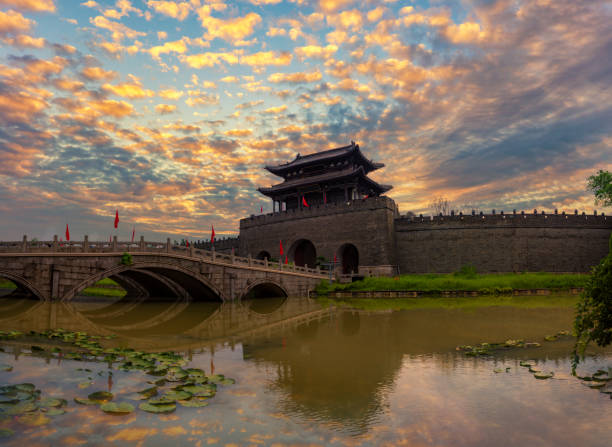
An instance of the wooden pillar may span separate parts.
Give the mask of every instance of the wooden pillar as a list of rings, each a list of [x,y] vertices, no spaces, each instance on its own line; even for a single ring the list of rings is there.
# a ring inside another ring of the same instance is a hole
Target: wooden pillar
[[[115,252],[117,251],[117,235],[113,236],[112,245],[112,251]]]
[[[85,235],[84,237],[82,250],[84,253],[89,251],[89,246],[88,235]]]

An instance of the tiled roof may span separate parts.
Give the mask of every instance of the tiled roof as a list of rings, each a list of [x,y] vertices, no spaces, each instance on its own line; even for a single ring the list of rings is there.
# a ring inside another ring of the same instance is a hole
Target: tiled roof
[[[380,184],[367,177],[365,170],[362,166],[354,168],[352,166],[338,171],[331,171],[323,174],[289,180],[284,182],[267,188],[265,187],[257,188],[262,194],[267,195],[274,193],[278,193],[305,185],[324,182],[334,180],[340,180],[348,177],[359,176],[364,180],[372,185],[373,188],[377,189],[379,193],[383,193],[391,189],[393,186]]]

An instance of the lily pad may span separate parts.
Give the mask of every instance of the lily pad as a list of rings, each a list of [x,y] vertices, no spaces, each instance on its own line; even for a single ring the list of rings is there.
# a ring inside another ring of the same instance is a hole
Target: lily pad
[[[88,381],[90,382],[82,382],[78,384],[78,388],[83,389],[88,387],[92,385],[93,385],[94,382]]]
[[[134,406],[126,402],[117,403],[111,402],[107,402],[109,403],[102,404],[100,407],[104,412],[112,414],[126,414],[130,413],[134,411]]]
[[[234,379],[230,378],[225,378],[218,382],[218,383],[222,385],[231,385],[236,383],[236,381]]]
[[[501,373],[505,371],[501,368],[496,368],[492,371],[495,373]]]
[[[525,367],[531,367],[535,365],[536,364],[532,361],[526,360],[528,361],[520,361],[519,364],[520,366]]]
[[[166,393],[165,393],[163,397],[164,397],[176,400],[183,400],[191,398],[193,394],[184,390],[174,390]]]
[[[38,405],[33,402],[20,402],[7,410],[6,413],[10,415],[15,415],[22,414],[35,411],[38,409]]]
[[[62,399],[54,398],[47,398],[40,401],[40,406],[43,407],[60,407],[66,404],[66,400]]]
[[[88,399],[92,401],[94,401],[98,403],[105,403],[112,400],[114,396],[113,395],[112,393],[104,391],[97,391],[99,392],[95,392],[88,395]]]
[[[15,388],[18,390],[28,392],[33,392],[35,389],[35,385],[30,383],[23,383],[21,384],[15,385]]]
[[[56,416],[65,414],[66,412],[64,409],[60,408],[51,408],[47,409],[44,410],[46,410],[44,414],[48,416]]]
[[[7,428],[1,428],[0,431],[0,438],[10,437],[11,436],[15,434],[16,433],[12,430]]]
[[[25,425],[32,426],[40,426],[48,424],[51,420],[48,417],[41,413],[31,413],[33,414],[28,414],[18,417],[17,421]]]
[[[175,403],[170,403],[154,405],[148,402],[144,402],[139,405],[139,409],[152,413],[169,413],[175,411],[176,407]]]
[[[142,399],[147,399],[151,397],[156,396],[158,393],[158,388],[156,387],[152,387],[141,391],[136,392],[144,398]]]
[[[90,405],[88,406],[94,405],[98,405],[99,403],[100,402],[90,400],[85,398],[75,397],[74,400],[77,403],[83,405]]]
[[[13,370],[13,366],[9,365],[0,365],[0,371],[9,372]]]
[[[606,384],[605,382],[594,382],[596,383],[591,383],[587,385],[589,388],[596,389],[604,388]]]
[[[549,341],[555,341],[559,338],[558,337],[557,335],[549,335],[544,337],[544,340]]]
[[[554,374],[553,372],[546,373],[540,372],[538,372],[534,374],[534,377],[537,379],[543,380],[551,378],[555,375]]]
[[[149,399],[148,403],[152,405],[158,405],[173,404],[175,403],[177,399],[175,397],[166,395],[163,395],[156,398]]]
[[[207,400],[193,399],[189,399],[191,400],[179,400],[178,403],[185,407],[190,407],[195,408],[204,407],[210,404]]]

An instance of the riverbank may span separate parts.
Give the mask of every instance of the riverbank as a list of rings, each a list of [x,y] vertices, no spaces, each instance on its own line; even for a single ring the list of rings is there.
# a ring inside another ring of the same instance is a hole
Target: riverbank
[[[113,297],[125,297],[126,291],[117,284],[117,283],[108,277],[97,282],[94,286],[84,289],[79,295],[86,296]],[[0,289],[5,290],[11,290],[16,289],[17,286],[11,281],[1,278],[0,279]]]
[[[317,298],[317,302],[324,306],[331,306],[372,311],[388,311],[418,309],[435,309],[439,308],[458,309],[470,309],[490,307],[542,308],[575,308],[579,298],[578,295],[563,293],[556,293],[551,295],[544,296],[540,295],[532,296],[491,295],[478,297],[447,297],[439,296],[435,297],[427,296],[416,299],[396,298],[392,299],[380,298],[336,299],[325,297]]]
[[[448,295],[452,294],[467,295],[510,295],[515,294],[524,295],[531,294],[536,295],[564,291],[579,293],[590,276],[586,274],[523,273],[487,274],[477,274],[469,271],[450,274],[419,274],[403,275],[395,277],[367,277],[362,280],[344,284],[334,283],[324,280],[316,288],[317,296],[321,295],[338,298],[367,298],[375,296],[380,297],[414,297],[424,295]]]

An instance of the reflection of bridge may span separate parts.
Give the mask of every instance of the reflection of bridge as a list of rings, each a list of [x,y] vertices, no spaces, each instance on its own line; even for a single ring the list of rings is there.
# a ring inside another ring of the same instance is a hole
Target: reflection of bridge
[[[62,247],[56,242],[31,245],[24,238],[24,242],[4,244],[0,249],[0,277],[5,277],[16,283],[18,287],[16,294],[35,296],[41,299],[70,300],[82,290],[105,278],[111,278],[121,285],[131,297],[182,297],[200,300],[225,301],[239,299],[246,296],[306,296],[325,275],[317,269],[282,264],[201,250],[171,246],[169,242],[165,244],[146,244],[142,238],[139,244],[119,244],[116,240],[109,244],[89,243],[86,238],[82,243]],[[128,251],[132,258],[128,260],[121,255]]]
[[[238,341],[255,336],[293,327],[329,316],[331,308],[322,309],[315,301],[305,298],[280,298],[246,300],[236,303],[188,302],[184,300],[157,302],[148,300],[132,301],[125,299],[110,304],[45,302],[25,299],[0,299],[0,327],[26,333],[31,330],[40,331],[60,328],[71,331],[84,331],[92,335],[117,335],[119,339],[105,343],[127,345],[136,349],[155,350],[192,351],[233,340]]]

